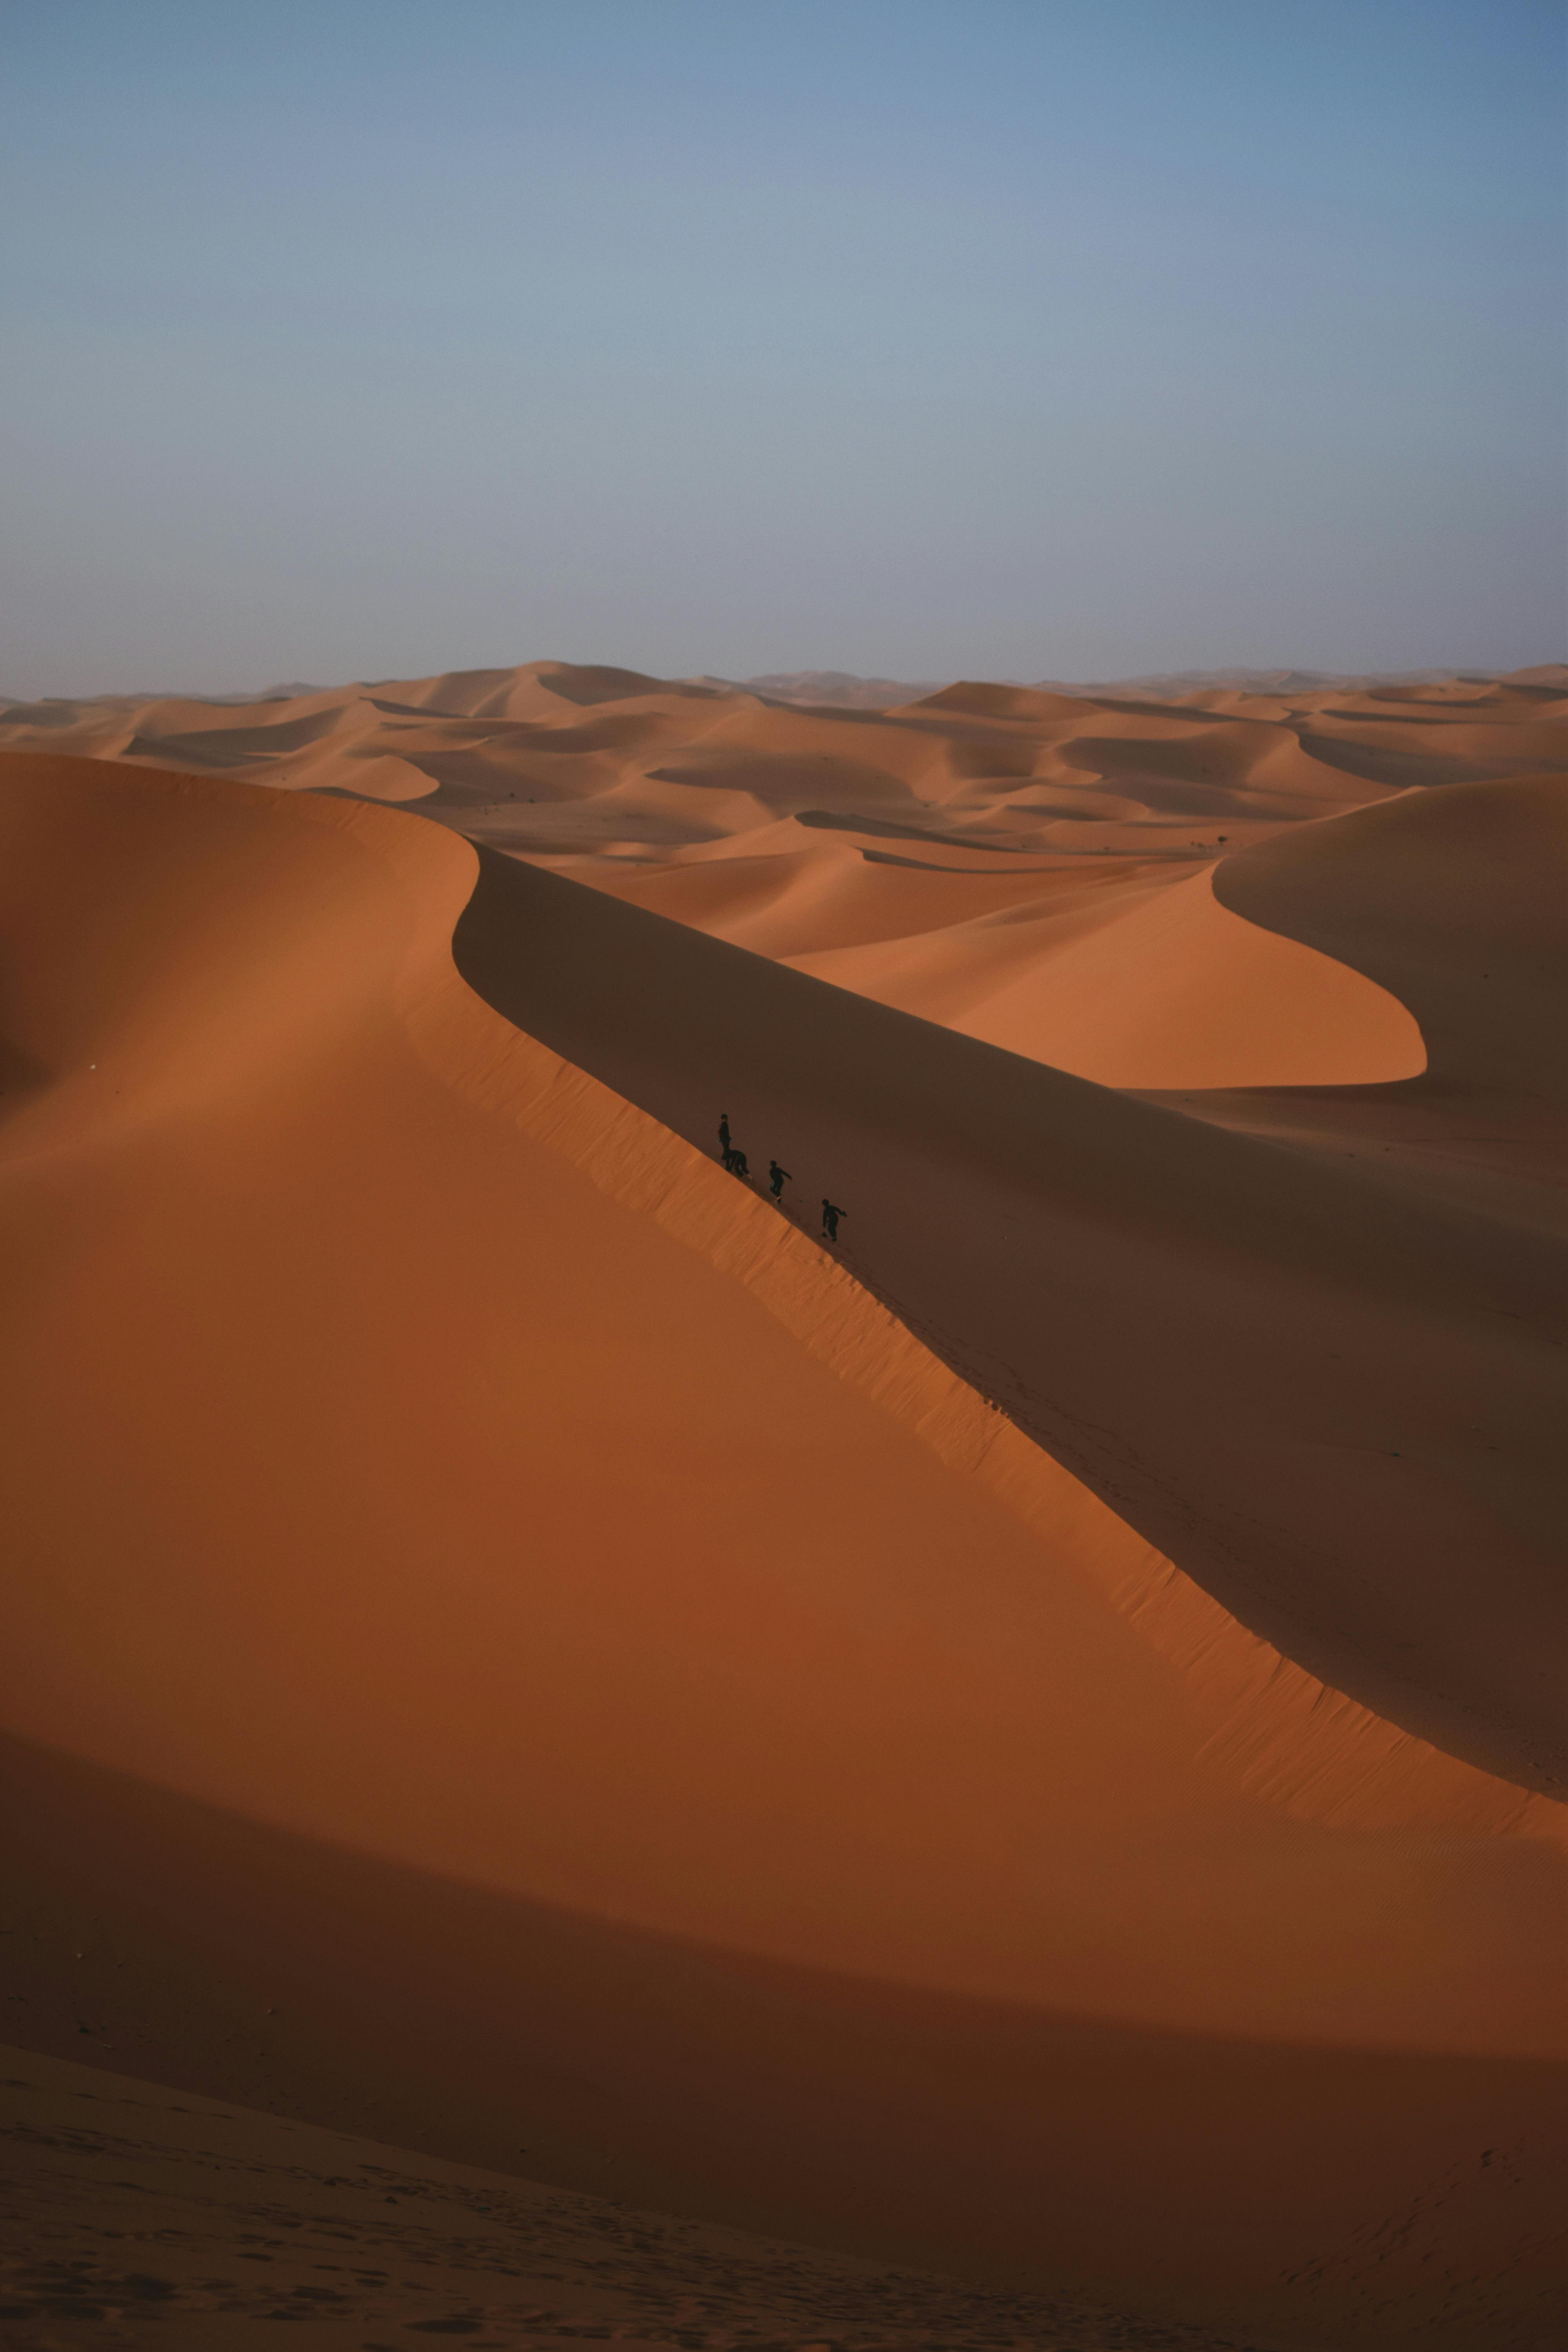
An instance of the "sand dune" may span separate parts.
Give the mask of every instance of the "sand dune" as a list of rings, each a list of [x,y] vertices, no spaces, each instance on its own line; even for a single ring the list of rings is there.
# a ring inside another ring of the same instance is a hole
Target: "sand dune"
[[[1561,781],[1467,782],[1346,811],[1346,775],[1286,722],[947,694],[885,719],[547,664],[271,705],[121,711],[110,757],[60,756],[82,717],[0,762],[8,986],[0,1155],[9,1263],[0,1358],[14,1558],[4,1762],[20,2040],[345,2129],[377,2098],[404,2146],[817,2242],[1293,2342],[1545,2343],[1567,2013],[1560,1528],[1562,1249],[1543,1203],[1563,992],[1554,956]],[[1194,850],[1137,782],[1188,786],[1272,809]],[[774,1150],[793,1171],[782,1216],[710,1157],[721,1103],[758,1168]],[[1018,809],[1068,772],[1113,807],[1102,820]],[[804,1230],[823,1190],[849,1209],[837,1261]],[[132,746],[181,741],[201,756],[175,773]],[[1073,823],[1106,837],[1089,857],[1049,845]]]
[[[1554,671],[1513,679],[1331,680],[1279,673],[1214,680],[1174,700],[1143,688],[1067,691],[963,681],[908,701],[870,704],[843,675],[667,682],[627,670],[546,662],[242,702],[13,705],[0,712],[0,744],[184,767],[277,785],[411,804],[477,842],[548,865],[862,993],[1104,1084],[1148,1088],[1362,1085],[1413,1077],[1424,1065],[1410,1012],[1328,952],[1246,921],[1200,877],[1217,860],[1288,831],[1415,788],[1516,778],[1568,761],[1568,688]],[[802,700],[816,684],[847,698],[835,706]]]
[[[1568,780],[1560,773],[1401,799],[1326,827],[1306,829],[1224,863],[1215,877],[1221,903],[1274,932],[1309,942],[1393,990],[1412,1011],[1426,1041],[1432,1085],[1479,1087],[1495,1095],[1562,1099],[1568,1083],[1568,940],[1561,916],[1568,877]]]
[[[1155,1087],[1366,1083],[1417,1074],[1426,1062],[1419,1026],[1399,1000],[1331,957],[1234,916],[1215,898],[1206,869],[1113,860],[958,872],[873,851],[795,852],[782,846],[769,856],[666,865],[648,876],[600,883],[618,897],[891,1005],[1110,1086]]]
[[[1187,848],[1194,827],[1275,822],[1377,797],[1384,789],[1526,772],[1561,759],[1568,687],[1552,677],[1395,687],[1274,683],[1266,692],[1218,686],[1173,702],[1110,688],[1087,693],[960,683],[894,708],[805,705],[762,690],[713,680],[668,681],[621,669],[540,662],[518,667],[377,682],[245,703],[153,698],[0,704],[0,749],[44,749],[231,773],[293,787],[377,791],[359,770],[384,756],[406,760],[428,777],[432,796],[452,784],[483,788],[484,814],[520,851],[601,853],[606,845],[591,826],[569,841],[522,813],[545,802],[592,802],[613,784],[632,788],[637,806],[661,807],[672,783],[732,783],[754,770],[772,784],[768,807],[872,813],[888,799],[921,802],[938,832],[984,843],[1039,844],[1051,793],[1067,792],[1080,826],[1102,803],[1131,802],[1109,822],[1140,828],[1143,838],[1115,846]],[[713,823],[705,837],[718,841],[733,828]]]

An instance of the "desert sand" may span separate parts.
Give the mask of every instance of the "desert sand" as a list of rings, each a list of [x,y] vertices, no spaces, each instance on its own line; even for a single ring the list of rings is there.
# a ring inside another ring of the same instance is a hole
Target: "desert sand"
[[[820,2340],[851,2346],[1050,2344],[1066,2352],[1215,2352],[1213,2332],[1134,2320],[1073,2299],[981,2287],[652,2213],[384,2146],[373,2138],[300,2125],[29,2052],[4,2053],[11,2132],[0,2159],[0,2194],[27,2231],[0,2254],[0,2292],[24,2340],[138,2340],[195,2347],[250,2337],[257,2322],[289,2322],[292,2344],[328,2352],[350,2341],[385,2352],[411,2335],[460,2336],[479,2346],[563,2347],[608,2336],[628,2348]]]
[[[1086,694],[963,684],[886,709],[546,663],[237,705],[114,700],[0,709],[5,1018],[0,1114],[9,1630],[4,1738],[6,2028],[28,2095],[69,2114],[66,2060],[224,2103],[271,2167],[283,2125],[348,2133],[426,2182],[454,2166],[921,2274],[901,2303],[837,2304],[816,2256],[809,2316],[763,2294],[710,2325],[784,2342],[964,2340],[935,2273],[991,2294],[973,2340],[1327,2344],[1546,2347],[1563,2332],[1568,1844],[1563,1496],[1568,677]],[[600,2278],[608,2305],[462,2289],[500,2342],[591,2326],[679,2335],[675,2297],[638,2302],[647,2224]],[[97,2193],[80,2168],[58,2223],[89,2263]],[[716,1163],[720,1109],[751,1156],[750,1185]],[[822,1193],[847,1211],[836,1252],[817,1237]]]

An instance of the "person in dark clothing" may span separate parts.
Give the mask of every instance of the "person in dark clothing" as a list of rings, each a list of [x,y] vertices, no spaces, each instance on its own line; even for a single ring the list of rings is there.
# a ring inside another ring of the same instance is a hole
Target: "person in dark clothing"
[[[731,1148],[728,1155],[727,1163],[731,1172],[744,1181],[749,1181],[749,1169],[747,1156],[744,1151],[737,1148]]]
[[[837,1243],[838,1219],[848,1213],[824,1196],[822,1202],[823,1218],[822,1223],[823,1236],[831,1244]]]
[[[730,1165],[728,1157],[731,1148],[731,1132],[727,1111],[721,1111],[718,1130],[721,1159],[726,1166]]]
[[[775,1202],[781,1202],[783,1184],[790,1178],[790,1172],[783,1168],[775,1158],[770,1160],[769,1180],[771,1196]]]

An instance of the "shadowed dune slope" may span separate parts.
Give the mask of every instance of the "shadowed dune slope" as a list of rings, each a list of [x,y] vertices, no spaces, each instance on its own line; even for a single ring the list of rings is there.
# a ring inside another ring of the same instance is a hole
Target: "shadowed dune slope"
[[[709,1136],[721,1102],[756,1163],[776,1151],[808,1206],[827,1191],[847,1208],[845,1259],[940,1356],[1234,1613],[1311,1671],[1426,1738],[1529,1785],[1559,1790],[1564,1779],[1560,1443],[1565,1259],[1563,1244],[1402,1188],[1367,1157],[1335,1161],[1215,1129],[1170,1106],[1133,1100],[876,1005],[516,863],[487,857],[455,942],[464,976],[511,1018],[694,1141]]]
[[[194,2040],[149,2068],[238,2096],[218,2016],[276,1959],[321,2051],[350,2012],[340,2067],[489,2161],[525,2086],[550,2107],[557,2177],[635,2146],[650,2197],[878,2252],[940,2243],[944,2263],[1097,2294],[1114,2277],[1164,2306],[1368,2330],[1375,2315],[1349,2242],[1461,2177],[1470,2284],[1511,2263],[1511,2319],[1535,2308],[1546,2257],[1470,2180],[1477,2119],[1539,2179],[1540,2090],[1563,2050],[1561,1810],[1521,1792],[1556,1734],[1537,1506],[1551,1497],[1539,1278],[1489,1226],[960,1038],[510,860],[483,860],[448,832],[380,808],[57,757],[0,764],[5,1001],[3,1408],[10,1558],[5,1693],[16,1901],[39,1907],[39,1966],[85,1910],[188,1988]],[[847,1202],[848,1267],[692,1149],[723,1099],[745,1139]],[[1507,1475],[1441,1450],[1457,1407],[1508,1429]],[[1281,2148],[1280,2085],[1331,2082],[1335,2118]],[[1100,2105],[1095,2155],[1059,2192],[1061,2146]],[[311,2114],[308,2049],[279,2074],[279,2097]],[[671,2147],[670,2110],[696,2084],[708,2120]],[[1285,2282],[1335,2247],[1327,2305]],[[1410,2274],[1411,2326],[1441,2317],[1447,2294]],[[1486,1629],[1478,1630],[1471,1549],[1486,1540]],[[1188,2116],[1202,2082],[1206,2153],[1194,2173]],[[959,2116],[984,2186],[951,2161]],[[1353,1505],[1374,1524],[1331,1548]]]

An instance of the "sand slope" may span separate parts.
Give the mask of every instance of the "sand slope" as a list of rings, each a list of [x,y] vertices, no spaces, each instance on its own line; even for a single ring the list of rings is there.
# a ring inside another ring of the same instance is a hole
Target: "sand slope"
[[[13,2049],[0,2052],[0,2193],[16,2232],[0,2262],[7,2345],[29,2352],[149,2326],[158,2344],[202,2347],[255,2344],[258,2324],[287,2320],[294,2346],[331,2347],[410,2332],[559,2347],[609,2335],[636,2352],[653,2344],[728,2347],[739,2336],[797,2343],[824,2338],[851,2346],[983,2345],[1022,2338],[1079,2352],[1158,2346],[1221,2352],[1234,2338],[1095,2309],[1080,2301],[984,2288],[686,2221],[466,2167],[366,2137],[305,2126],[95,2068]]]
[[[1514,2061],[1354,2051],[1152,2032],[814,1973],[594,1922],[261,1828],[135,1782],[0,1741],[8,2006],[35,2049],[348,2133],[434,2156],[639,2205],[858,2252],[910,2268],[1182,2320],[1207,2314],[1205,2343],[1313,2347],[1416,2343],[1543,2352],[1562,2336],[1564,2068]],[[217,2276],[245,2279],[262,2220],[223,2246],[233,2223],[209,2207],[204,2226]],[[625,2246],[605,2248],[598,2285],[636,2299],[646,2276]],[[541,2243],[546,2273],[576,2271],[571,2227]],[[308,2220],[315,2189],[304,2165],[289,2211]],[[878,2315],[899,2341],[907,2305]],[[431,2174],[419,2158],[382,2158],[406,2173]],[[1037,2305],[1016,2333],[1039,2342]],[[336,2225],[363,2221],[347,2200]]]
[[[634,2146],[649,2200],[996,2274],[1297,2330],[1375,2326],[1350,2243],[1500,2141],[1537,2182],[1563,2017],[1561,1811],[1522,1792],[1558,1770],[1553,1586],[1541,1550],[1555,1458],[1541,1250],[1515,1227],[1005,1055],[503,857],[483,864],[450,833],[373,806],[53,757],[12,757],[3,769],[9,1065],[0,1149],[8,1261],[1,1360],[13,1546],[7,1689],[13,1885],[47,1958],[79,1916],[162,1958],[136,1999],[99,1971],[135,2035],[174,1977],[198,1988],[154,2073],[234,2095],[232,2014],[258,1966],[284,1969],[310,2027],[278,2095],[322,2119],[335,2065],[442,2131],[447,2152],[499,2161],[497,2102],[550,2095],[552,2176],[591,2186],[609,2137]],[[721,1097],[759,1156],[776,1137],[797,1214],[821,1182],[849,1205],[847,1270],[700,1152]],[[1507,2259],[1511,2326],[1535,2307],[1548,2256],[1466,2188],[1466,2294]],[[1283,2084],[1332,2082],[1321,2128],[1277,2147]],[[1399,2326],[1464,2317],[1457,2288],[1413,2269]],[[620,2053],[586,2108],[561,2036]],[[1507,1435],[1502,1475],[1453,1427],[1471,1412]],[[670,2110],[700,2085],[706,2122],[670,2150]],[[952,2179],[959,2115],[984,2190]],[[1226,2088],[1194,2169],[1190,2117]]]

